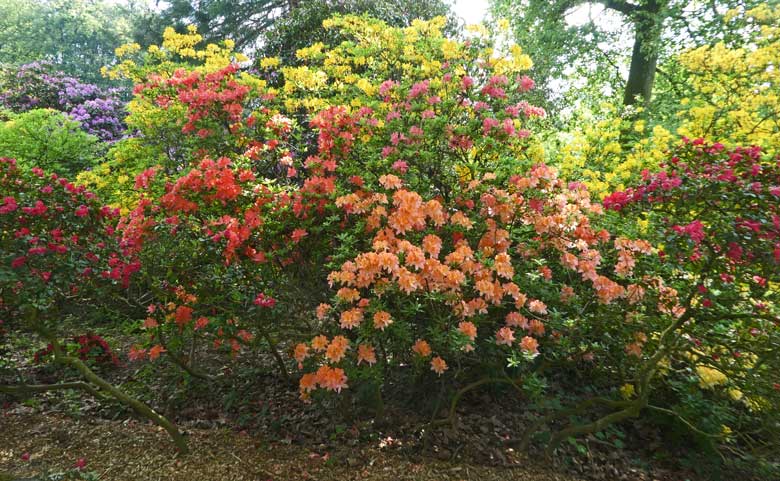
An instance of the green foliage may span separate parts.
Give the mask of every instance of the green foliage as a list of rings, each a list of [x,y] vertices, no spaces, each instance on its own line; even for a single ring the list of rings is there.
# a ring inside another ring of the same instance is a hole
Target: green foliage
[[[97,138],[82,131],[79,123],[71,119],[65,114],[49,109],[36,109],[19,115],[10,115],[9,120],[0,124],[0,152],[3,156],[15,158],[22,165],[29,167],[37,166],[64,175],[73,175],[94,165],[99,157],[103,147]]]

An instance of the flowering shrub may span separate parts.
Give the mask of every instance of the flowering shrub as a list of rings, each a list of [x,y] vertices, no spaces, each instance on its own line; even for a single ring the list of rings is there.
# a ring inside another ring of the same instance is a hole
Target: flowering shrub
[[[568,437],[599,431],[607,425],[654,410],[711,436],[721,436],[725,419],[734,434],[751,429],[770,445],[777,397],[777,265],[780,261],[779,164],[756,147],[727,147],[700,139],[684,143],[668,163],[672,134],[658,127],[652,140],[639,138],[628,165],[596,190],[605,191],[615,181],[634,185],[594,202],[583,182],[568,182],[543,161],[543,153],[531,130],[543,111],[528,103],[530,61],[516,45],[496,57],[497,45],[480,33],[460,42],[443,37],[441,18],[396,29],[370,19],[347,16],[326,21],[345,41],[335,46],[316,44],[298,51],[295,67],[270,57],[259,60],[256,73],[241,70],[230,43],[200,47],[198,33],[166,31],[162,46],[120,48],[121,63],[107,73],[135,81],[127,122],[140,135],[115,143],[106,163],[79,177],[125,210],[115,227],[116,208],[102,208],[85,188],[4,162],[2,218],[3,307],[22,314],[51,342],[55,360],[66,355],[51,333],[63,305],[104,282],[125,286],[131,277],[145,292],[138,328],[146,334],[129,349],[131,362],[169,360],[195,377],[211,379],[196,361],[206,345],[233,357],[262,348],[271,352],[283,377],[295,364],[301,397],[306,401],[369,387],[380,395],[388,376],[398,376],[400,387],[435,382],[446,393],[491,382],[522,383],[543,369],[577,403],[569,410],[550,402],[537,427],[560,418],[570,421],[550,439],[549,450]],[[616,156],[604,158],[604,172],[621,160],[623,126],[611,124],[591,156],[610,149]],[[700,406],[725,406],[729,416],[711,419],[705,409],[691,409],[682,392],[700,395]],[[607,414],[583,425],[577,417],[591,407]],[[663,167],[634,180],[643,165]],[[632,123],[636,137],[644,136],[644,125]]]
[[[335,201],[351,216],[358,217],[371,247],[348,259],[328,277],[336,292],[333,305],[321,304],[316,314],[334,338],[319,336],[294,348],[297,362],[320,367],[300,380],[304,399],[317,387],[336,391],[346,386],[348,372],[364,371],[359,377],[381,377],[388,367],[413,362],[442,376],[453,365],[463,370],[473,363],[491,363],[500,369],[507,359],[527,370],[535,357],[561,360],[595,354],[587,348],[562,342],[568,336],[600,328],[572,325],[572,319],[618,318],[645,300],[654,289],[642,287],[633,273],[637,258],[652,251],[647,242],[612,237],[608,232],[592,228],[588,216],[602,212],[599,204],[591,204],[587,192],[578,184],[566,185],[551,168],[538,164],[525,175],[516,175],[501,183],[493,173],[462,184],[454,201],[426,197],[405,188],[404,181],[392,175],[383,176],[384,189],[373,193],[359,188]],[[633,344],[637,333],[613,328],[610,334],[621,347]],[[674,296],[668,296],[670,307],[674,306]],[[340,382],[333,382],[334,368]]]
[[[665,386],[673,388],[679,400],[675,408],[677,414],[688,416],[703,429],[724,440],[740,439],[749,430],[754,441],[772,446],[777,412],[774,408],[780,401],[780,379],[777,374],[779,360],[773,350],[780,339],[780,208],[780,163],[776,157],[767,156],[757,147],[728,149],[721,144],[686,139],[659,173],[644,173],[642,182],[624,191],[615,192],[604,199],[604,206],[630,217],[646,215],[659,244],[660,270],[684,302],[685,314],[673,326],[679,339],[660,348],[656,365],[664,364]],[[696,402],[685,402],[697,386],[704,408],[695,409]],[[726,405],[720,409],[710,408],[718,403]]]
[[[25,308],[36,311],[41,322],[56,321],[60,309],[72,299],[92,286],[95,280],[104,279],[121,284],[127,284],[133,271],[138,269],[138,264],[127,258],[112,239],[113,227],[103,221],[119,216],[117,211],[100,205],[93,194],[54,174],[47,174],[39,168],[25,169],[17,167],[15,160],[3,158],[0,164],[0,183],[3,187],[3,203],[0,207],[2,218],[2,252],[0,262],[4,281],[2,289],[3,308],[13,312]]]
[[[0,289],[0,313],[8,322],[5,326],[16,335],[29,338],[34,333],[47,341],[57,363],[75,368],[87,382],[65,384],[65,386],[81,389],[97,397],[111,396],[168,430],[181,450],[186,450],[186,445],[175,427],[148,407],[127,395],[94,373],[81,359],[97,347],[105,351],[108,347],[94,337],[75,338],[81,346],[73,357],[61,344],[61,319],[76,303],[84,307],[109,292],[112,285],[127,286],[131,275],[139,269],[139,263],[120,247],[113,222],[119,214],[116,210],[101,205],[92,193],[55,174],[48,174],[39,168],[19,168],[13,159],[0,158]],[[2,392],[24,392],[26,387],[0,386]],[[57,389],[62,386],[56,384],[36,389]]]
[[[82,82],[61,72],[53,71],[49,64],[41,61],[21,66],[18,70],[5,72],[4,78],[0,79],[0,105],[15,112],[24,112],[35,109],[53,109],[66,113],[74,120],[80,123],[83,130],[105,142],[114,142],[124,135],[125,127],[123,121],[125,115],[124,104],[120,97],[121,93],[118,89],[104,89],[95,85]]]

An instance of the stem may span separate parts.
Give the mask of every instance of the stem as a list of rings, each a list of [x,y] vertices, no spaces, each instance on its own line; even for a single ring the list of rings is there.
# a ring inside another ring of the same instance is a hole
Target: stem
[[[271,353],[275,359],[277,363],[279,370],[283,377],[285,381],[290,382],[290,376],[286,366],[284,360],[279,353],[277,349],[277,344],[270,336],[265,330],[261,330],[261,336],[268,342],[270,349]]]
[[[142,402],[132,397],[100,377],[78,358],[66,355],[54,334],[37,321],[37,310],[30,314],[34,329],[52,344],[55,362],[75,368],[88,382],[96,386],[121,403],[131,408],[140,415],[150,420],[167,431],[171,437],[174,443],[183,455],[189,452],[186,441],[174,424]]]
[[[157,333],[161,344],[165,348],[165,352],[167,356],[173,363],[192,376],[199,379],[205,380],[210,382],[214,381],[214,378],[206,373],[199,370],[189,364],[183,359],[172,351],[168,346],[164,338],[162,329],[158,329]],[[191,355],[194,351],[194,339],[193,342]]]
[[[451,400],[450,407],[447,419],[443,421],[450,422],[454,430],[456,427],[456,411],[457,405],[462,397],[468,392],[485,384],[509,384],[518,389],[516,382],[507,377],[508,378],[484,378],[469,384],[458,390]]]
[[[131,408],[140,415],[150,420],[167,431],[175,444],[182,454],[188,454],[188,449],[186,441],[174,424],[165,417],[159,414],[142,402],[132,397],[109,383],[96,374],[84,363],[80,359],[69,356],[62,356],[57,360],[61,363],[73,367],[79,371],[85,379],[101,388],[121,403]]]
[[[523,451],[527,450],[532,436],[545,424],[564,417],[578,414],[590,407],[596,404],[600,404],[612,407],[626,407],[631,401],[616,401],[599,397],[594,397],[583,401],[571,408],[552,413],[539,419],[533,424],[525,430],[521,438],[514,440],[508,440],[507,444],[518,444],[518,450]]]
[[[76,389],[85,391],[99,399],[105,398],[105,396],[88,383],[82,382],[66,382],[55,384],[42,384],[30,385],[26,384],[12,385],[0,385],[0,393],[3,393],[16,396],[22,396],[28,393],[44,392],[58,390]]]
[[[571,436],[597,432],[614,423],[621,421],[630,417],[637,417],[639,414],[644,404],[641,398],[636,400],[628,407],[620,411],[617,411],[598,419],[594,422],[582,425],[571,426],[556,433],[552,438],[545,451],[546,456],[550,456],[563,440]]]

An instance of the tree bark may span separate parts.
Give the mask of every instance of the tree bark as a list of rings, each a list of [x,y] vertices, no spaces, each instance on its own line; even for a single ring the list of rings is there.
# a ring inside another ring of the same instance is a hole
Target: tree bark
[[[652,94],[658,57],[657,45],[660,40],[661,30],[657,16],[663,5],[664,0],[653,0],[632,13],[635,34],[628,78],[624,92],[623,104],[627,106],[636,104],[639,99],[645,107],[649,104]]]

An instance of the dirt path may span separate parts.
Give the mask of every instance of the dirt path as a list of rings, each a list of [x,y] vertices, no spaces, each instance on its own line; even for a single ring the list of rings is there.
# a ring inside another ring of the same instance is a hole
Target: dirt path
[[[7,413],[0,415],[0,476],[28,477],[49,470],[64,470],[72,467],[78,458],[86,458],[86,469],[98,474],[100,480],[125,481],[167,480],[176,481],[248,480],[257,481],[308,480],[464,480],[583,481],[533,463],[510,469],[480,466],[440,461],[401,454],[396,450],[364,445],[337,455],[312,451],[309,447],[273,443],[226,429],[192,430],[188,433],[192,455],[179,459],[173,458],[173,448],[167,437],[155,427],[130,421],[76,420],[56,414]],[[22,460],[23,453],[30,453],[29,461]]]

